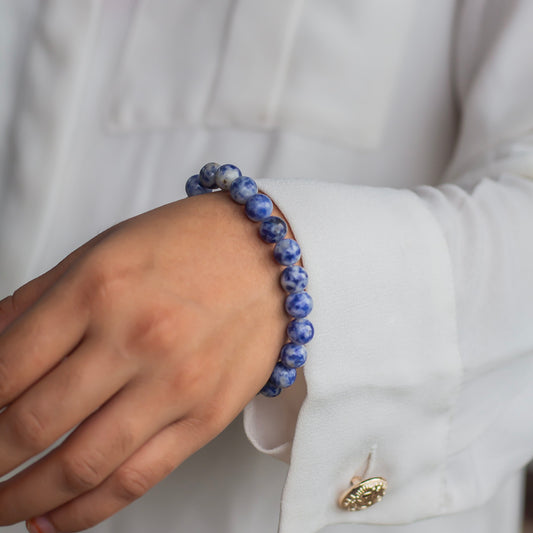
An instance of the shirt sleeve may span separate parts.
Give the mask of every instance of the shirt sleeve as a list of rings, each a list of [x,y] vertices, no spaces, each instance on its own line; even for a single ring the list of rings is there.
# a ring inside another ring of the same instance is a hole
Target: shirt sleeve
[[[521,469],[533,456],[533,251],[533,42],[531,35],[533,3],[526,0],[507,3],[477,0],[460,4],[456,25],[455,82],[462,120],[456,152],[441,185],[398,189],[294,180],[264,180],[259,183],[286,215],[301,246],[315,304],[311,317],[317,334],[308,347],[309,357],[295,388],[274,399],[257,397],[245,408],[245,429],[251,442],[260,450],[291,463],[281,502],[281,533],[297,531],[303,517],[312,516],[315,530],[336,522],[399,524],[469,509],[487,502],[507,476]],[[390,488],[382,502],[360,513],[348,513],[336,507],[338,495],[348,487],[352,475],[385,476]]]

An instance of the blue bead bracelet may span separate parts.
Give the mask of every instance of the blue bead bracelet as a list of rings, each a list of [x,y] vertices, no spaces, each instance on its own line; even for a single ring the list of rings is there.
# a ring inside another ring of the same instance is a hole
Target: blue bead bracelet
[[[274,244],[274,257],[277,262],[286,267],[282,272],[280,278],[281,287],[288,293],[285,302],[285,310],[292,318],[287,327],[287,342],[281,349],[278,360],[268,381],[258,393],[268,397],[278,396],[283,389],[293,384],[296,378],[297,369],[305,364],[307,356],[305,345],[314,337],[314,326],[307,318],[313,307],[313,300],[306,290],[308,282],[308,275],[305,269],[295,264],[302,258],[300,248],[296,241],[286,237],[288,227],[283,219],[272,215],[273,203],[267,195],[260,193],[254,180],[242,174],[239,168],[231,164],[219,165],[211,161],[203,166],[199,173],[190,177],[186,183],[186,193],[188,197],[209,193],[218,188],[228,192],[234,201],[244,205],[245,212],[249,219],[259,223],[259,235],[265,243]]]

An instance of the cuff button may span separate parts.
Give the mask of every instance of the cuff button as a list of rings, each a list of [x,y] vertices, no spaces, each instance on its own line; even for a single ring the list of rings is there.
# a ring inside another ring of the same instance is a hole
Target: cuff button
[[[351,481],[351,488],[342,493],[338,501],[339,507],[344,510],[351,511],[357,511],[365,509],[380,501],[385,493],[387,488],[387,482],[384,478],[378,477],[370,478],[363,481],[358,477],[354,477]]]

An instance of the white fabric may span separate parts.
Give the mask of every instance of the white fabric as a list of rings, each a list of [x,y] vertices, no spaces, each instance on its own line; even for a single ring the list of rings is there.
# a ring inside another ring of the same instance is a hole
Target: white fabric
[[[395,3],[359,0],[249,2],[134,0],[6,0],[0,4],[0,77],[3,87],[0,93],[0,291],[6,293],[54,264],[71,249],[114,222],[183,195],[184,180],[206,161],[235,162],[260,182],[286,215],[301,245],[315,303],[312,318],[318,332],[296,386],[276,399],[255,398],[245,409],[244,422],[248,444],[239,419],[138,503],[94,529],[99,533],[130,531],[275,532],[281,500],[280,533],[374,533],[518,532],[522,467],[533,457],[533,326],[533,92],[532,41],[533,5],[529,0]],[[381,503],[358,514],[337,509],[336,498],[355,474],[386,476],[390,489]],[[6,533],[23,531],[20,525],[6,528]]]

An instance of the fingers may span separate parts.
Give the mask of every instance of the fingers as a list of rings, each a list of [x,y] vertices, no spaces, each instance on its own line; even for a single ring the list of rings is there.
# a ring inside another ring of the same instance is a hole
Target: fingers
[[[34,303],[50,285],[53,281],[49,282],[45,274],[29,282],[18,289],[11,295],[5,298],[0,301],[0,333],[11,323]]]
[[[124,365],[120,356],[115,353],[104,343],[89,338],[82,343],[70,357],[66,359],[7,408],[0,416],[0,475],[7,473],[26,460],[43,451],[60,437],[80,423],[122,388],[132,377],[136,370],[134,364]]]
[[[48,513],[45,518],[51,522],[57,532],[72,532],[84,530],[97,524],[108,518],[144,494],[169,474],[186,459],[207,443],[213,436],[199,421],[185,418],[168,426],[150,440],[98,487]]]
[[[27,283],[19,288],[11,295],[0,301],[0,333],[11,323],[28,309],[42,296],[44,292],[56,282],[70,263],[67,258],[53,269]]]
[[[99,234],[89,241],[74,251],[53,268],[40,276],[27,283],[19,288],[11,295],[5,298],[0,301],[0,333],[17,318],[34,304],[44,293],[48,289],[57,282],[63,273],[70,267],[72,263],[110,233],[115,230],[119,226],[115,226]]]
[[[162,428],[181,415],[176,408],[169,408],[168,403],[158,396],[158,391],[135,385],[126,388],[77,428],[61,446],[33,465],[0,486],[0,525],[5,525],[47,512],[97,487],[125,461]]]
[[[0,337],[0,408],[10,403],[72,351],[81,340],[88,323],[88,314],[80,300],[80,291],[75,288],[74,283],[63,279],[59,282],[22,316],[8,327]]]

